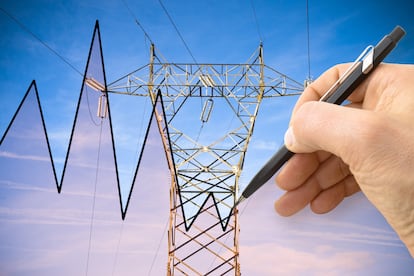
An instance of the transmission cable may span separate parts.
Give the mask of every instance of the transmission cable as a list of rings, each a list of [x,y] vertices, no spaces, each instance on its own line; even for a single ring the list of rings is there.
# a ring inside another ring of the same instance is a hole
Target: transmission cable
[[[163,233],[160,240],[159,241],[157,249],[155,254],[152,260],[148,274],[149,275],[151,275],[155,262],[158,256],[159,251],[161,247],[161,245],[167,231],[167,228],[169,224],[169,218],[168,218],[164,228]]]
[[[175,30],[180,38],[186,49],[190,55],[196,65],[198,65],[198,63],[195,58],[190,49],[188,45],[181,34],[177,26],[166,8],[161,0],[158,0],[161,6],[168,18],[170,22],[173,26]]]
[[[121,241],[123,234],[124,228],[124,224],[125,220],[122,220],[120,230],[119,236],[118,238],[116,250],[113,264],[112,269],[112,274],[110,275],[114,276],[115,274],[116,269],[118,262],[119,253]]]
[[[86,264],[85,273],[86,276],[88,275],[89,269],[90,256],[92,243],[92,237],[94,225],[95,210],[96,200],[97,187],[98,181],[100,162],[101,147],[102,141],[102,136],[103,120],[101,117],[100,128],[99,138],[98,145],[98,150],[96,164],[95,176],[94,187],[93,198],[91,214],[90,220],[89,231],[88,247]]]
[[[309,5],[308,0],[306,0],[306,11],[307,29],[307,49],[308,67],[308,79],[310,82],[311,78],[311,68],[310,51],[310,36],[309,11]]]
[[[0,10],[4,12],[7,16],[19,25],[25,32],[29,34],[44,46],[70,67],[81,76],[83,77],[83,73],[82,73],[73,65],[65,58],[45,42],[39,37],[35,34],[15,17],[11,14],[1,7],[0,6]]]
[[[138,137],[136,145],[134,152],[135,152],[134,156],[135,156],[133,163],[137,165],[137,159],[138,159],[141,142],[143,138],[143,132],[144,118],[147,112],[147,107],[148,97],[145,97],[145,100],[143,109],[140,122],[141,121],[138,133]],[[113,275],[115,275],[116,266],[117,266],[120,248],[120,245],[123,234],[124,224],[125,220],[122,220],[121,230],[120,230],[117,247],[115,253],[115,260],[113,264],[112,276]],[[129,183],[131,183],[131,188],[130,186],[129,194],[131,194],[132,188],[133,187],[135,178],[134,177],[134,172],[132,172]],[[126,214],[127,210],[125,210]],[[124,203],[123,200],[122,203]]]
[[[250,0],[251,6],[253,13],[254,18],[256,27],[260,41],[261,42],[263,42],[263,38],[261,32],[258,20],[255,7],[253,1],[254,0]]]
[[[127,4],[126,0],[122,0],[123,3],[127,9],[131,16],[134,20],[138,27],[141,29],[145,36],[151,43],[152,44],[154,44],[153,41],[149,35],[138,20],[136,16],[132,11],[128,4]]]
[[[190,55],[194,62],[200,69],[201,70],[200,66],[185,40],[174,21],[170,14],[163,3],[162,0],[158,0],[159,3],[164,11],[170,22],[173,26],[178,35],[179,36],[187,51]],[[198,133],[196,143],[197,144],[201,134],[203,128],[204,122],[203,122]],[[202,97],[200,97],[201,110],[203,107]]]

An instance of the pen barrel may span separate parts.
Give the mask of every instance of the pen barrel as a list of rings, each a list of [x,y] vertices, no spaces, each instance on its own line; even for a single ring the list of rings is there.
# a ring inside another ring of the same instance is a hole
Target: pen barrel
[[[344,82],[340,84],[334,93],[325,100],[323,100],[324,102],[341,105],[350,95],[369,75],[373,71],[372,69],[366,73],[362,71],[363,63],[360,61],[356,68],[350,74],[345,80]],[[392,50],[396,45],[401,38],[405,35],[405,31],[400,26],[396,26],[392,32],[384,37],[374,48],[373,61],[373,67],[377,67]]]
[[[346,77],[344,81],[340,83],[336,90],[325,99],[323,97],[322,101],[338,105],[342,104],[359,85],[366,79],[376,66],[378,66],[396,45],[401,38],[405,35],[405,31],[400,26],[396,26],[392,32],[384,37],[374,48],[372,64],[369,70],[363,70],[363,62],[359,62],[354,70]],[[284,144],[270,159],[253,178],[242,193],[242,198],[247,198],[255,192],[271,178],[283,165],[287,161],[295,154],[288,150]]]
[[[374,50],[374,66],[375,66],[382,62],[386,56],[390,53],[397,44],[402,37],[406,34],[405,30],[400,26],[396,26],[391,33],[385,36],[376,46]]]
[[[284,144],[268,161],[265,166],[260,169],[258,173],[254,176],[250,183],[242,193],[243,197],[247,198],[260,188],[263,185],[283,166],[285,162],[289,160],[294,154],[294,153],[288,150]]]

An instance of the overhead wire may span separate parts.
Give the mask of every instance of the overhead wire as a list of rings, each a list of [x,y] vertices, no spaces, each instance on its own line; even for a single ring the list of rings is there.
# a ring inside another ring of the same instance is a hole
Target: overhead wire
[[[172,24],[187,50],[195,63],[198,65],[198,64],[194,56],[188,46],[177,27],[169,13],[166,8],[161,1],[159,1],[161,6]],[[125,0],[122,0],[122,1],[130,14],[132,18],[133,16],[134,21],[144,34],[146,38],[150,41],[151,44],[155,44],[154,43],[152,39],[148,33],[144,28]],[[148,273],[148,275],[151,275],[154,266],[160,250],[162,242],[166,233],[168,225],[169,225],[169,218],[166,223],[162,234],[155,253],[150,266]],[[116,255],[116,257],[119,253],[117,249]],[[198,136],[199,137],[201,130],[201,128]],[[114,273],[115,269],[113,269]],[[121,234],[122,236],[122,231]],[[116,265],[115,263],[114,266]]]
[[[306,16],[307,40],[307,50],[308,68],[308,79],[310,82],[311,78],[311,67],[310,50],[310,31],[309,14],[309,0],[306,0]]]
[[[125,220],[122,220],[120,229],[119,238],[118,238],[116,250],[113,264],[112,269],[112,276],[116,274],[115,273],[118,262],[119,253],[121,241],[123,234],[124,228],[124,224]]]
[[[263,38],[261,32],[259,22],[257,17],[256,10],[254,5],[253,0],[250,0],[251,7],[253,12],[254,19],[259,38],[261,43],[263,42]]]
[[[151,43],[152,45],[153,43],[153,41],[142,25],[139,21],[136,16],[133,12],[132,10],[127,3],[126,0],[122,0],[123,3],[130,14],[131,16],[134,20],[138,27],[141,29],[145,36]]]
[[[4,13],[11,19],[20,26],[20,28],[24,30],[25,32],[29,34],[44,46],[60,59],[69,66],[76,72],[81,76],[83,77],[83,73],[79,70],[73,65],[65,58],[54,49],[45,42],[25,25],[10,13],[1,7],[0,6],[0,10]]]
[[[185,40],[174,21],[172,17],[166,8],[162,1],[163,0],[158,0],[159,3],[175,30],[177,34],[180,38],[184,46],[191,57],[194,63],[199,67],[199,64],[196,59]],[[196,139],[196,144],[198,141],[200,136],[205,122],[202,122],[202,124],[200,128]],[[203,108],[203,104],[202,97],[200,97],[200,99],[201,111]]]
[[[149,270],[148,275],[151,275],[153,268],[155,264],[155,262],[158,256],[159,251],[161,247],[161,245],[167,231],[167,228],[169,224],[169,218],[168,218],[164,228],[162,236],[158,244],[156,252],[151,263],[151,265]]]
[[[92,244],[92,238],[94,222],[95,213],[96,197],[97,188],[99,172],[100,162],[100,154],[101,152],[102,136],[103,120],[101,117],[100,128],[99,138],[98,145],[98,149],[96,165],[95,177],[94,186],[93,198],[91,214],[89,232],[88,247],[86,265],[85,271],[85,275],[87,276],[89,271],[89,266],[90,256]]]
[[[173,19],[164,5],[162,1],[163,0],[158,0],[158,1],[168,18],[170,22],[173,26],[178,35],[179,36],[187,51],[190,55],[194,62],[194,63],[198,65],[198,63],[189,47],[178,28]]]
[[[154,43],[151,37],[140,22],[137,17],[128,4],[126,0],[122,0],[122,2],[130,15],[133,19],[135,23],[143,33],[145,37],[145,39],[149,40],[151,44],[155,44]],[[142,133],[142,132],[144,121],[143,119],[146,113],[147,109],[147,98],[144,104],[144,109],[143,109],[141,122],[138,133],[139,133],[140,139],[137,139],[137,142],[134,153],[135,152],[134,156],[139,156],[138,151],[139,153],[139,147],[141,143]],[[115,260],[113,264],[112,273],[112,275],[114,275],[116,270],[117,262],[119,254],[120,245],[123,234],[124,225],[124,221],[122,221],[122,224],[121,229],[119,235],[118,242],[115,254]],[[130,180],[131,184],[134,178],[134,173],[132,173]]]
[[[158,0],[159,3],[169,20],[176,32],[180,38],[187,51],[191,57],[194,63],[199,67],[200,67],[199,64],[196,59],[185,40],[174,21],[172,17],[163,3],[162,0]],[[200,138],[205,122],[202,122],[196,138],[195,144],[197,144]],[[203,105],[202,98],[201,96],[200,99],[201,109],[203,109]]]
[[[144,107],[142,112],[141,121],[138,133],[138,137],[136,145],[134,152],[135,152],[134,157],[135,157],[132,163],[136,164],[138,160],[137,160],[140,154],[139,153],[141,142],[141,140],[143,144],[144,137],[143,133],[144,123],[144,117],[147,113],[147,107],[148,97],[146,97],[145,100]],[[117,246],[115,253],[115,259],[113,264],[112,275],[115,275],[116,267],[118,263],[118,258],[120,249],[120,245],[123,234],[124,225],[125,221],[123,219],[122,221],[121,229],[120,231]],[[134,172],[132,172],[130,176],[130,180],[129,183],[133,183],[134,179]],[[157,256],[158,254],[158,250],[156,255]]]

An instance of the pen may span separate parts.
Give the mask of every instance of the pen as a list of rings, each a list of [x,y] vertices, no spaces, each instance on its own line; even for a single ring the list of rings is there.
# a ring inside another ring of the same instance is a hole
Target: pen
[[[349,68],[321,98],[320,101],[339,105],[343,103],[356,88],[361,83],[365,80],[368,76],[383,60],[392,50],[398,42],[405,34],[404,29],[399,26],[396,26],[391,33],[385,36],[375,47],[371,46],[367,47]],[[268,181],[294,154],[283,145],[268,161],[252,179],[243,191],[241,195],[235,203],[234,208],[245,199],[249,197]]]

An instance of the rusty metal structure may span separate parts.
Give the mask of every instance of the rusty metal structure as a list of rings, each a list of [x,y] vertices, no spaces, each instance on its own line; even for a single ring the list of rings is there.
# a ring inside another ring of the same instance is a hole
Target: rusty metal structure
[[[171,174],[170,203],[170,219],[168,233],[168,257],[167,275],[240,275],[239,248],[238,240],[239,234],[238,209],[232,210],[239,193],[239,180],[248,146],[252,135],[260,104],[263,99],[299,94],[304,88],[301,84],[265,64],[263,58],[263,45],[259,47],[245,64],[197,64],[169,63],[161,60],[153,45],[151,45],[150,63],[108,85],[108,93],[115,93],[133,96],[150,97],[155,107],[155,112]]]

